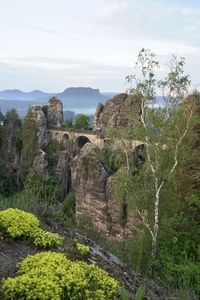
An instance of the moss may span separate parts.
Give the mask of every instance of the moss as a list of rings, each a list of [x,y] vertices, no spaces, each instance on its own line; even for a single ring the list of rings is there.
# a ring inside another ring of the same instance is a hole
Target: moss
[[[64,254],[52,252],[42,252],[33,256],[29,256],[22,261],[16,277],[4,279],[2,288],[5,300],[8,299],[17,300],[24,299],[59,300],[61,299],[66,300],[70,299],[71,300],[96,299],[94,300],[113,299],[117,294],[119,289],[119,285],[117,281],[111,277],[104,271],[99,268],[95,265],[89,265],[83,262],[73,262],[66,258]]]

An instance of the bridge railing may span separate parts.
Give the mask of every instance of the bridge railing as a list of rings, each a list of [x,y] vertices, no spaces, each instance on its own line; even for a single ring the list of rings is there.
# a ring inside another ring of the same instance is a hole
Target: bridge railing
[[[47,128],[47,132],[49,130],[59,131],[75,133],[80,134],[85,134],[98,136],[100,138],[104,138],[104,136],[102,132],[103,131],[99,131],[95,130],[96,131],[91,130],[77,129],[72,128],[58,127],[54,126],[50,126]]]

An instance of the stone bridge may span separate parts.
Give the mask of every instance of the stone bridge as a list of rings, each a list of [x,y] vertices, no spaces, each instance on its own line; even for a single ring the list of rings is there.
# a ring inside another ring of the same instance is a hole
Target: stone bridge
[[[126,140],[121,141],[117,140],[113,143],[113,140],[110,145],[110,139],[108,138],[104,138],[104,134],[100,131],[86,130],[80,130],[68,128],[69,129],[63,128],[51,127],[53,128],[48,128],[46,131],[46,137],[47,143],[51,140],[56,140],[59,142],[68,143],[66,142],[70,141],[76,145],[77,147],[82,148],[87,142],[91,142],[93,144],[97,146],[101,149],[105,146],[113,145],[113,144],[119,147],[124,148],[124,147],[129,148],[135,149],[140,146],[145,144],[144,142],[137,140],[130,141]]]
[[[47,142],[51,140],[57,140],[58,142],[62,142],[66,143],[69,141],[71,141],[80,148],[82,148],[85,143],[90,142],[95,145],[102,149],[104,145],[104,137],[102,133],[103,132],[98,131],[86,130],[80,130],[68,128],[69,129],[63,128],[50,128],[46,130],[46,138]]]

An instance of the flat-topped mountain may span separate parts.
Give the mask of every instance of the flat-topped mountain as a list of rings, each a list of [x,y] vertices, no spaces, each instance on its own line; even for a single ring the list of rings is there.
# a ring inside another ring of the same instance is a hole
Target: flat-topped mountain
[[[70,88],[66,88],[63,92],[57,93],[58,92],[52,93],[44,92],[40,90],[34,90],[29,92],[25,92],[18,89],[16,89],[0,91],[0,99],[15,100],[25,100],[41,98],[50,97],[54,95],[61,97],[74,96],[89,96],[102,97],[104,96],[100,93],[99,89],[95,89],[88,87],[68,87]]]
[[[40,90],[36,90],[28,92],[24,92],[17,89],[0,91],[0,108],[3,113],[12,108],[15,108],[21,117],[25,115],[29,106],[35,104],[46,104],[51,97],[55,96],[60,99],[63,103],[64,110],[69,110],[74,111],[77,113],[83,113],[90,114],[94,112],[99,102],[103,103],[107,100],[108,96],[104,94],[100,93],[99,89],[95,89],[88,87],[70,87],[61,92],[49,93]]]
[[[95,89],[88,87],[71,87],[66,89],[61,93],[58,95],[68,96],[66,95],[73,96],[78,96],[76,95],[83,96],[101,96],[99,89]]]

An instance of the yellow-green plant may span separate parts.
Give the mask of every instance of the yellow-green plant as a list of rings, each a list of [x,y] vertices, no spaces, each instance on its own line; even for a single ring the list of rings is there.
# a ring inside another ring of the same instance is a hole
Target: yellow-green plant
[[[46,231],[42,229],[39,229],[34,233],[33,238],[33,242],[35,246],[46,248],[55,247],[53,246],[61,245],[63,240],[63,237],[58,234]]]
[[[52,252],[42,252],[33,256],[29,256],[20,263],[20,267],[15,278],[8,278],[3,280],[2,290],[5,300],[14,300],[27,299],[31,300],[35,299],[42,300],[74,300],[93,299],[97,300],[112,299],[118,294],[119,288],[119,283],[111,277],[103,270],[102,270],[95,265],[89,265],[83,262],[73,262],[66,258],[64,254]]]
[[[12,239],[29,239],[33,241],[34,245],[39,247],[48,248],[63,244],[62,243],[63,237],[55,233],[52,233],[44,230],[39,227],[39,220],[33,214],[17,209],[10,208],[5,210],[0,211],[0,235],[6,236]]]
[[[80,243],[76,243],[76,247],[79,253],[84,255],[89,253],[90,249],[90,247],[86,245]]]
[[[18,238],[24,238],[28,237],[38,228],[39,224],[39,220],[33,214],[17,209],[10,208],[5,210],[0,211],[0,233],[4,235],[6,235],[13,239]]]

